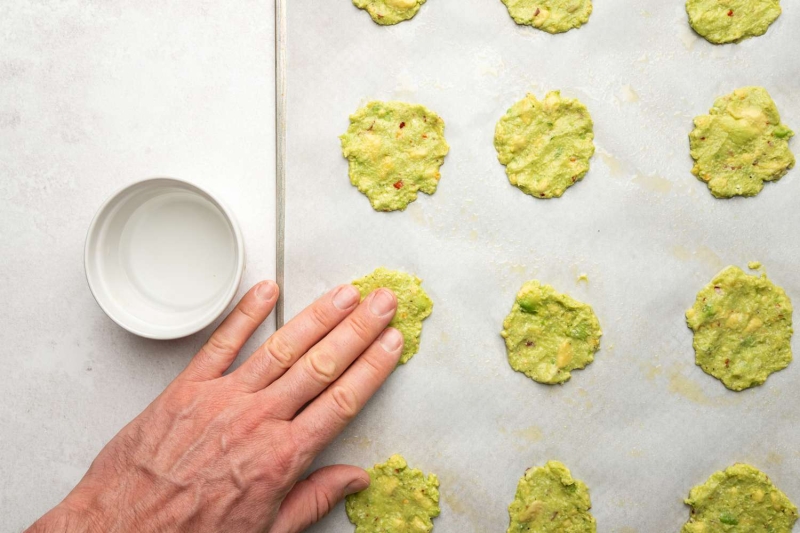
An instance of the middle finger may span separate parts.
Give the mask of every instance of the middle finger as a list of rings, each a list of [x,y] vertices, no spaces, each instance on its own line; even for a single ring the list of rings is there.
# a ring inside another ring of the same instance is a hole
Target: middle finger
[[[388,289],[383,288],[375,291],[366,298],[352,314],[340,324],[327,336],[310,350],[280,378],[262,392],[275,407],[272,411],[275,416],[289,419],[307,403],[320,394],[334,381],[369,347],[388,325],[395,313],[397,302],[395,295]]]

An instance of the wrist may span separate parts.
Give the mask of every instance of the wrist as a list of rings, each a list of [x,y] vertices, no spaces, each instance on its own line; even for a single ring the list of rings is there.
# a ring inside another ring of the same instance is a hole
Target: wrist
[[[104,530],[101,524],[97,521],[95,516],[86,509],[82,509],[75,507],[72,503],[65,500],[48,512],[28,528],[24,533],[102,533]]]

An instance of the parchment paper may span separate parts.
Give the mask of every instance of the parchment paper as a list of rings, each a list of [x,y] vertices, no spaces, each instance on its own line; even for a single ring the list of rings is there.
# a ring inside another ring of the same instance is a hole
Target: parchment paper
[[[325,290],[368,273],[380,265],[417,273],[436,305],[424,325],[420,354],[399,370],[316,466],[343,461],[366,467],[401,452],[412,466],[440,475],[443,511],[434,528],[438,533],[505,531],[516,484],[527,467],[558,458],[589,486],[599,532],[676,532],[690,514],[682,499],[714,471],[746,461],[765,471],[795,503],[800,503],[800,362],[771,377],[763,387],[735,394],[694,365],[691,333],[683,319],[698,290],[726,265],[762,261],[770,277],[800,304],[799,169],[751,199],[717,200],[692,176],[687,137],[695,115],[707,113],[715,98],[743,85],[765,85],[787,124],[800,132],[800,5],[783,1],[784,13],[766,35],[737,45],[713,46],[690,30],[682,1],[597,0],[589,25],[558,36],[514,24],[500,0],[430,0],[412,21],[380,28],[347,0],[292,0],[288,8],[288,92],[286,278],[287,317],[293,316]],[[423,196],[402,213],[377,213],[350,183],[337,136],[347,129],[349,114],[371,99],[396,99],[426,104],[444,118],[451,148],[436,195]],[[585,103],[594,118],[597,151],[586,179],[557,200],[535,200],[510,185],[492,147],[494,127],[507,108],[530,91],[541,97],[554,88]],[[511,370],[499,332],[521,283],[535,278],[594,306],[605,334],[595,362],[563,386],[543,386]],[[353,530],[340,506],[312,532],[348,532]]]

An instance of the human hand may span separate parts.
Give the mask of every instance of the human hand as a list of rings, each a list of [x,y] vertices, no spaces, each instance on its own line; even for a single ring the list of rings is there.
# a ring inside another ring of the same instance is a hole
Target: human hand
[[[313,460],[356,415],[394,369],[402,352],[403,336],[393,328],[386,329],[398,305],[393,292],[379,288],[359,304],[360,294],[354,286],[344,284],[322,297],[268,339],[237,370],[224,375],[246,341],[273,310],[279,294],[276,283],[266,280],[250,290],[178,377],[152,403],[105,446],[75,489],[56,507],[29,528],[28,532],[192,532],[233,533],[248,532],[297,533],[321,518],[346,495],[365,489],[369,484],[368,474],[358,467],[341,465],[320,468],[303,481],[297,481]]]

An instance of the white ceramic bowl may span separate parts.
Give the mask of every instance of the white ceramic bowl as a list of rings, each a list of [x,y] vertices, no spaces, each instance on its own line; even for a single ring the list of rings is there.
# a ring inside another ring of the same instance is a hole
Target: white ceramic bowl
[[[245,265],[243,240],[239,227],[230,211],[209,193],[190,183],[170,178],[155,178],[137,182],[116,193],[102,205],[90,225],[85,246],[85,268],[89,287],[99,305],[113,321],[134,334],[153,339],[173,339],[186,336],[205,328],[223,313],[234,297],[240,284]]]

